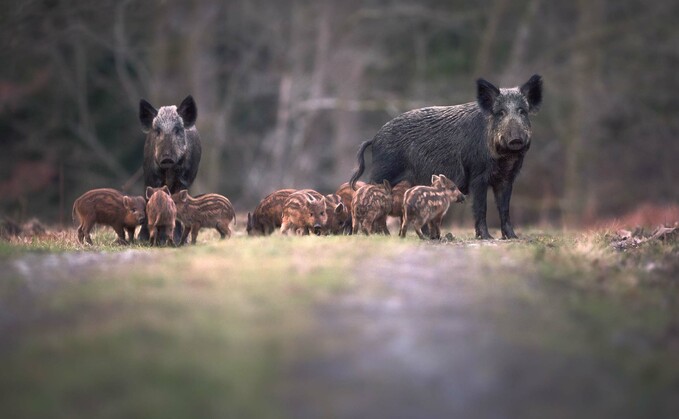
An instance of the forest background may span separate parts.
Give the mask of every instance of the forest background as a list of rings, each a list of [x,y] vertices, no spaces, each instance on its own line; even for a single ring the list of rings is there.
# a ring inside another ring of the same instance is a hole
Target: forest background
[[[75,198],[93,187],[115,187],[137,195],[142,192],[141,166],[144,137],[137,116],[139,99],[144,98],[156,106],[177,104],[190,93],[198,104],[198,128],[202,137],[203,157],[192,193],[217,192],[228,196],[240,211],[251,210],[262,197],[279,187],[314,188],[327,194],[351,176],[359,143],[372,137],[386,121],[409,109],[434,105],[451,105],[475,100],[475,79],[482,77],[502,87],[518,86],[536,72],[544,77],[544,101],[540,112],[532,117],[535,138],[514,190],[511,212],[516,223],[580,226],[631,212],[643,204],[664,205],[678,202],[679,110],[679,3],[674,1],[606,0],[551,1],[539,0],[408,1],[402,0],[251,0],[147,1],[135,0],[67,1],[1,1],[0,28],[0,215],[20,221],[34,216],[51,223],[70,223],[70,206]],[[467,205],[453,216],[461,222],[471,217]]]

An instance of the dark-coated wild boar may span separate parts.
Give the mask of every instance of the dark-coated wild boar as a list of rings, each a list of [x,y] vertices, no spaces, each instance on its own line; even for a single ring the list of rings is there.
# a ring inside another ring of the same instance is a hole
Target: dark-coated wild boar
[[[146,205],[146,210],[148,225],[150,236],[150,242],[152,246],[157,246],[163,243],[166,237],[171,245],[176,246],[177,242],[175,241],[172,233],[174,228],[177,214],[177,210],[167,185],[160,188],[146,187],[146,197],[148,201]]]
[[[296,191],[295,189],[282,189],[273,192],[266,196],[256,207],[252,214],[248,213],[248,219],[246,229],[248,236],[270,235],[277,229],[281,227],[283,209],[285,202],[292,193]]]
[[[392,206],[391,211],[388,215],[399,218],[399,225],[401,225],[403,218],[403,201],[404,195],[407,190],[413,186],[409,181],[404,180],[392,187]]]
[[[127,231],[130,243],[134,241],[135,228],[144,222],[146,202],[143,196],[126,196],[114,189],[104,188],[89,190],[74,201],[72,212],[73,221],[79,223],[77,231],[79,243],[85,242],[91,245],[92,241],[90,235],[91,230],[95,224],[101,224],[111,226],[118,236],[117,243],[122,244],[129,244],[125,237],[125,231]]]
[[[402,239],[406,237],[408,225],[412,224],[417,234],[421,239],[425,238],[421,228],[428,224],[430,239],[440,239],[440,227],[442,219],[450,207],[451,203],[464,201],[465,197],[453,182],[444,175],[432,175],[432,186],[416,186],[409,189],[405,192],[402,206],[403,218],[399,234]]]
[[[392,201],[391,192],[391,186],[388,180],[384,180],[381,184],[375,185],[371,184],[367,184],[357,189],[352,201],[352,233],[356,234],[360,231],[367,235],[375,233],[382,233],[386,235],[390,234],[386,225],[386,219],[391,210]]]
[[[365,171],[364,152],[368,146],[372,146],[372,164],[371,181],[377,183],[385,179],[394,184],[406,179],[416,185],[425,185],[433,174],[441,173],[455,182],[464,194],[472,193],[476,238],[491,239],[486,223],[487,191],[489,187],[493,190],[500,217],[502,238],[516,238],[510,219],[509,207],[513,183],[522,165],[524,157],[531,144],[532,131],[529,115],[537,111],[542,100],[542,78],[538,75],[534,75],[521,87],[500,89],[484,79],[477,80],[477,101],[460,105],[431,107],[409,111],[386,123],[372,139],[361,144],[358,154],[359,167],[350,180],[355,182]]]
[[[281,234],[287,234],[292,233],[298,235],[308,235],[312,230],[317,236],[321,234],[327,222],[327,216],[325,198],[319,193],[315,191],[306,189],[294,192],[285,200],[282,216]]]
[[[336,194],[329,194],[324,196],[326,204],[327,221],[324,229],[326,234],[338,235],[347,233],[351,226],[351,217],[345,205],[344,205],[340,196]]]
[[[191,243],[195,244],[199,230],[204,227],[209,228],[215,228],[219,233],[222,239],[231,236],[231,231],[229,225],[233,220],[235,224],[235,211],[230,201],[222,195],[211,193],[200,195],[194,198],[188,195],[188,190],[183,190],[171,196],[175,203],[177,211],[177,218],[185,225],[180,244],[185,244],[187,240],[189,233],[191,233]]]
[[[146,135],[144,150],[143,171],[145,187],[157,187],[168,186],[171,194],[190,187],[194,181],[198,170],[201,157],[201,146],[200,137],[195,125],[197,117],[197,109],[194,99],[189,95],[183,100],[179,106],[163,106],[156,110],[150,103],[142,99],[139,106],[139,118],[142,126],[142,130]],[[148,239],[148,228],[144,225],[140,232],[140,238]],[[175,239],[178,240],[181,232],[181,225],[175,229]]]

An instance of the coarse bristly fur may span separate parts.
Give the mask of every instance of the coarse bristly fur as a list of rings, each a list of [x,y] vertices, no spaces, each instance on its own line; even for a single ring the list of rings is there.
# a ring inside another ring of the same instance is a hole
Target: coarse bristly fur
[[[197,117],[197,108],[193,97],[189,95],[183,100],[179,106],[164,106],[156,109],[144,99],[140,99],[139,110],[139,119],[146,137],[144,148],[143,170],[144,182],[145,187],[158,188],[167,185],[171,194],[176,193],[183,189],[188,189],[194,181],[197,174],[201,157],[201,146],[200,137],[195,124]],[[139,234],[140,239],[144,240],[148,239],[148,227],[144,224]],[[178,225],[174,235],[177,241],[182,228]]]
[[[390,216],[399,218],[399,225],[401,225],[403,218],[403,203],[404,195],[407,190],[413,186],[412,183],[406,180],[404,180],[393,186],[392,191],[392,204],[391,211],[389,214]]]
[[[125,237],[125,231],[127,231],[130,243],[134,241],[135,228],[145,220],[145,209],[146,203],[143,196],[126,196],[117,190],[106,188],[89,190],[74,201],[72,212],[73,221],[79,223],[77,231],[79,243],[85,242],[91,245],[92,241],[90,235],[91,230],[95,224],[101,224],[111,226],[118,236],[117,243],[122,244],[129,244]]]
[[[283,189],[272,192],[263,199],[259,203],[252,213],[248,213],[248,219],[246,229],[248,236],[270,235],[277,229],[281,227],[283,209],[285,202],[290,195],[296,191],[295,189]]]
[[[146,207],[147,218],[151,245],[156,246],[160,245],[165,237],[173,247],[178,243],[174,240],[173,233],[177,212],[175,204],[171,197],[169,189],[166,185],[160,188],[156,188],[146,187],[146,197],[148,200]]]
[[[444,175],[433,175],[431,181],[431,186],[416,186],[408,189],[404,194],[402,208],[403,217],[399,234],[400,237],[405,238],[407,233],[408,225],[412,225],[420,238],[424,239],[425,237],[422,231],[423,226],[428,225],[430,238],[435,240],[440,238],[440,227],[442,219],[453,202],[463,202],[465,198],[454,183]]]
[[[209,228],[215,228],[219,233],[222,239],[231,236],[231,231],[228,225],[233,221],[235,225],[235,211],[230,201],[225,197],[219,194],[211,193],[201,195],[194,198],[189,195],[187,190],[183,190],[178,193],[171,195],[177,209],[177,218],[185,225],[180,244],[185,244],[187,240],[189,233],[191,234],[191,243],[195,244],[199,230],[204,227]]]
[[[346,223],[345,234],[352,234],[352,220],[351,216],[352,212],[352,200],[354,196],[357,189],[366,184],[366,183],[361,181],[357,181],[353,186],[348,182],[342,183],[334,193],[340,197],[345,207],[347,213],[349,217]]]
[[[433,174],[442,174],[455,182],[464,194],[472,193],[476,237],[482,239],[492,238],[488,231],[486,220],[487,201],[486,196],[489,187],[493,189],[500,216],[502,238],[517,238],[510,221],[509,206],[513,183],[522,165],[524,157],[530,147],[532,134],[529,114],[537,112],[542,100],[542,77],[535,75],[519,88],[500,89],[484,79],[477,80],[477,101],[459,105],[430,107],[409,111],[386,123],[372,139],[361,144],[358,154],[358,168],[351,178],[353,184],[365,171],[364,151],[372,145],[372,163],[371,182],[378,183],[387,179],[392,185],[406,179],[414,185],[425,185]]]
[[[293,192],[285,202],[282,215],[281,234],[288,234],[291,232],[297,235],[307,235],[312,231],[319,236],[322,233],[327,221],[327,216],[325,199],[321,194],[316,191],[307,189]]]
[[[339,235],[346,233],[347,229],[351,227],[351,217],[346,206],[344,204],[341,197],[336,194],[327,194],[325,196],[327,219],[324,231],[327,234]]]
[[[392,200],[392,189],[390,183],[386,180],[381,183],[376,185],[372,184],[366,184],[357,189],[352,201],[352,233],[356,234],[360,231],[367,235],[375,233],[390,234],[387,228],[386,223],[387,216],[391,212]]]

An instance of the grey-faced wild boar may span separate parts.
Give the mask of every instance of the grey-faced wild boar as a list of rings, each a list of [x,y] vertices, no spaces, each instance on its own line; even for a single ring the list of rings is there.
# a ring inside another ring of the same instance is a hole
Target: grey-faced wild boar
[[[158,246],[166,239],[171,245],[176,246],[177,241],[174,240],[173,231],[175,224],[177,214],[177,210],[167,185],[160,188],[146,187],[146,197],[148,201],[146,205],[146,211],[150,236],[150,242],[152,246]]]
[[[231,236],[230,223],[235,220],[235,211],[230,201],[225,197],[221,195],[212,193],[204,194],[194,197],[189,196],[187,190],[183,190],[178,193],[171,195],[177,210],[177,218],[185,225],[180,244],[185,244],[187,240],[189,233],[191,234],[191,243],[195,244],[199,230],[204,227],[209,228],[215,228],[219,233],[222,239]]]
[[[329,194],[325,196],[327,219],[325,230],[326,234],[331,234],[336,235],[345,234],[351,227],[351,217],[345,205],[344,205],[340,196],[336,194]]]
[[[358,154],[358,168],[351,178],[353,184],[365,171],[364,150],[372,145],[372,163],[371,182],[378,183],[385,179],[395,184],[405,179],[416,185],[425,185],[432,175],[441,173],[455,182],[464,194],[472,193],[476,236],[480,239],[491,239],[486,223],[487,189],[492,187],[499,212],[503,238],[516,238],[510,219],[509,207],[513,183],[518,174],[531,143],[532,132],[529,114],[537,112],[542,100],[542,77],[534,75],[520,87],[500,89],[484,79],[477,80],[477,100],[466,104],[423,108],[407,112],[386,123],[372,139],[361,144]]]
[[[465,198],[454,183],[444,175],[432,175],[432,186],[416,186],[409,189],[405,192],[403,202],[403,218],[399,234],[400,237],[405,238],[407,233],[408,225],[412,224],[417,234],[421,239],[425,239],[422,229],[423,225],[428,225],[431,239],[439,239],[441,220],[448,210],[452,202],[463,202]]]
[[[171,194],[190,187],[195,179],[201,158],[201,146],[200,137],[195,125],[197,117],[197,109],[194,99],[189,95],[183,100],[179,106],[165,106],[155,109],[147,100],[141,99],[139,107],[139,119],[146,137],[144,148],[143,170],[145,187],[159,188],[167,185]],[[148,239],[148,227],[143,226],[140,232],[140,239]],[[182,227],[178,226],[175,232],[175,239],[179,239]]]
[[[392,201],[391,192],[391,184],[385,179],[380,185],[367,184],[357,189],[352,201],[352,231],[354,235],[361,231],[367,235],[377,233],[389,234],[386,224],[386,219],[391,210]]]
[[[404,180],[393,186],[392,191],[392,206],[391,211],[389,215],[395,217],[399,217],[399,225],[401,225],[403,220],[403,202],[405,191],[413,186],[409,181]]]
[[[251,236],[268,235],[272,234],[275,230],[281,227],[283,209],[285,202],[290,195],[297,190],[294,189],[283,189],[272,192],[268,195],[260,202],[252,213],[248,213],[248,219],[246,228],[247,234]]]
[[[318,192],[311,190],[301,190],[293,193],[285,200],[282,216],[281,234],[288,234],[291,232],[297,235],[308,235],[312,230],[317,236],[321,234],[327,222],[327,216],[325,198]]]
[[[146,203],[143,196],[126,196],[117,190],[106,188],[89,190],[74,201],[72,212],[73,221],[79,223],[77,231],[79,242],[92,244],[90,233],[95,224],[107,225],[113,228],[118,237],[117,244],[129,244],[125,237],[125,231],[127,231],[130,243],[134,241],[135,228],[144,222]]]

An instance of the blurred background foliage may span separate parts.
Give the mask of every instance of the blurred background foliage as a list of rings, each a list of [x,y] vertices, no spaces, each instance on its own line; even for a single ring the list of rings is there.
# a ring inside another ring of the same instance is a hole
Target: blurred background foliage
[[[328,194],[351,176],[359,143],[372,137],[384,123],[406,110],[426,106],[464,103],[475,100],[475,81],[479,76],[505,87],[520,85],[536,72],[544,76],[544,106],[533,118],[534,142],[515,187],[512,210],[515,222],[578,225],[631,211],[642,203],[662,204],[678,202],[679,106],[679,49],[679,2],[668,0],[579,0],[565,3],[540,0],[430,0],[417,2],[402,0],[200,0],[187,2],[126,0],[72,1],[3,1],[0,23],[0,215],[21,220],[35,215],[49,222],[69,222],[73,199],[92,187],[113,187],[137,194],[142,193],[141,167],[144,138],[136,115],[140,97],[157,106],[177,104],[189,93],[197,100],[199,115],[197,125],[203,140],[203,159],[192,193],[217,192],[228,196],[239,210],[251,210],[263,196],[280,187],[311,187]],[[471,216],[468,207],[456,215],[461,221]]]

